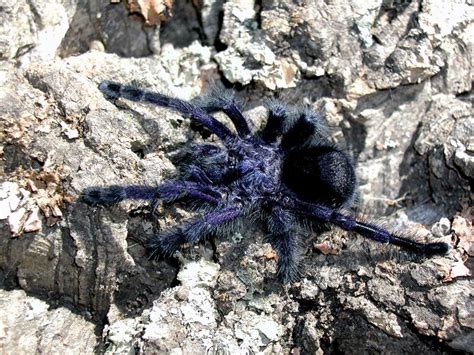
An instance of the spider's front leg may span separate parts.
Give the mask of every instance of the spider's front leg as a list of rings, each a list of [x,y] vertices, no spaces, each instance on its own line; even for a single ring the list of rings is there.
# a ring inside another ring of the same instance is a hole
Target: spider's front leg
[[[318,139],[318,145],[327,144],[327,137],[329,137],[328,129],[321,114],[309,111],[310,110],[305,110],[300,113],[299,117],[288,131],[283,134],[281,145],[284,150],[289,150],[296,147],[300,147],[314,138]]]
[[[274,143],[280,135],[281,136],[286,130],[286,126],[288,123],[288,113],[285,106],[277,101],[272,101],[268,104],[269,114],[268,119],[266,125],[262,131],[261,136],[264,141],[268,143]]]
[[[301,112],[296,120],[290,119],[290,115],[286,107],[277,101],[273,101],[268,104],[269,114],[267,123],[261,134],[262,139],[268,143],[274,143],[278,137],[282,136],[281,146],[285,151],[303,145],[316,135],[320,142],[325,142],[328,135],[328,130],[322,116],[320,114],[305,110]]]
[[[294,224],[291,215],[280,206],[276,205],[272,209],[270,216],[268,217],[267,224],[270,234],[268,240],[278,255],[277,270],[278,275],[282,282],[287,283],[293,281],[298,275],[299,254],[298,249],[297,240],[292,227]]]
[[[160,256],[170,256],[182,245],[186,243],[193,243],[197,242],[208,235],[214,233],[222,232],[226,224],[236,219],[242,212],[241,208],[234,206],[227,206],[213,211],[204,215],[203,217],[188,221],[183,224],[151,238],[147,244],[149,250],[152,258],[156,258]]]
[[[102,81],[98,89],[108,97],[113,99],[124,98],[132,101],[149,103],[174,110],[202,125],[217,135],[220,139],[225,140],[233,135],[229,129],[223,124],[210,115],[201,108],[183,100],[171,97],[158,93],[128,85],[123,84],[110,81]]]
[[[223,112],[229,117],[236,128],[239,137],[244,138],[248,137],[252,133],[248,123],[246,119],[243,115],[233,96],[227,92],[219,90],[213,90],[208,96],[204,98],[202,103],[199,106],[207,112],[210,113],[221,111]]]
[[[95,205],[99,204],[106,205],[115,204],[127,199],[143,200],[154,201],[161,200],[165,202],[171,202],[182,199],[189,199],[206,203],[217,204],[220,202],[221,196],[219,192],[205,185],[193,182],[183,181],[166,181],[154,187],[152,186],[140,185],[120,186],[116,185],[107,187],[90,187],[84,190],[81,196],[83,201],[91,205]]]

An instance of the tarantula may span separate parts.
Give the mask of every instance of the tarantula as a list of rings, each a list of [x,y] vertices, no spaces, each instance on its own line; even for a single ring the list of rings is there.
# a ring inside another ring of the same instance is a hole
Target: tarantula
[[[390,243],[423,255],[444,254],[450,249],[445,242],[423,244],[394,234],[374,224],[361,221],[342,210],[350,206],[356,189],[356,178],[353,164],[347,154],[329,142],[321,115],[305,109],[299,112],[293,119],[285,106],[275,101],[268,104],[269,116],[265,128],[257,135],[253,134],[247,121],[231,96],[225,95],[214,96],[204,103],[195,105],[185,101],[135,87],[104,80],[98,89],[110,99],[124,98],[133,101],[149,103],[174,110],[215,134],[222,142],[222,146],[211,144],[196,144],[184,154],[180,168],[180,178],[165,181],[156,186],[133,185],[127,186],[91,187],[84,190],[82,198],[89,204],[114,204],[126,199],[148,200],[154,205],[160,200],[166,203],[182,200],[192,201],[203,210],[202,216],[188,221],[151,238],[147,245],[152,257],[169,256],[185,243],[194,243],[209,235],[232,230],[238,225],[235,221],[258,215],[266,224],[269,234],[268,240],[278,255],[277,268],[280,279],[284,282],[293,281],[298,274],[298,252],[296,232],[296,220],[310,220],[314,223],[335,225],[347,231],[352,231],[380,243]],[[236,129],[237,135],[210,114],[221,110],[229,117]]]

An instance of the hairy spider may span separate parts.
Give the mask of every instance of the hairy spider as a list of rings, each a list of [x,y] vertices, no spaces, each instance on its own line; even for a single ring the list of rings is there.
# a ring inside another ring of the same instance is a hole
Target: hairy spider
[[[182,244],[196,242],[210,234],[218,234],[232,230],[238,226],[236,221],[257,216],[265,222],[269,233],[268,239],[278,256],[277,268],[280,279],[284,282],[293,281],[298,274],[298,246],[296,234],[297,220],[310,220],[314,223],[331,224],[381,243],[390,243],[423,255],[444,254],[450,249],[445,242],[423,244],[394,234],[374,224],[361,221],[341,210],[350,206],[356,189],[356,176],[351,159],[341,150],[329,142],[321,115],[303,109],[293,118],[282,104],[273,101],[269,105],[269,116],[265,128],[257,135],[253,134],[248,123],[232,97],[224,95],[214,96],[202,104],[195,105],[185,101],[135,87],[104,80],[98,87],[110,99],[123,98],[134,101],[150,103],[177,111],[217,135],[222,142],[222,146],[211,144],[195,144],[182,155],[179,178],[162,182],[156,186],[133,185],[127,186],[91,187],[85,190],[82,197],[89,204],[114,204],[126,199],[148,200],[154,205],[158,200],[169,203],[179,200],[191,201],[201,208],[202,216],[188,221],[151,238],[147,245],[153,257],[172,255]],[[209,114],[220,110],[230,118],[236,129],[237,135]]]

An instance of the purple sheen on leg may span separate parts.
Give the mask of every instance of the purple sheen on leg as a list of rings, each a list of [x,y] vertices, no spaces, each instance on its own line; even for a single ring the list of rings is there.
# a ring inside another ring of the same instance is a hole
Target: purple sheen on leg
[[[132,101],[138,101],[150,103],[163,107],[172,109],[177,111],[185,116],[187,116],[201,124],[212,132],[216,134],[220,139],[225,140],[229,137],[233,136],[230,130],[223,124],[208,114],[200,108],[180,99],[168,97],[168,96],[142,89],[133,86],[107,81],[103,81],[99,86],[99,90],[109,97],[115,99],[122,97]]]
[[[195,165],[189,165],[187,169],[187,174],[189,174],[190,178],[191,179],[197,182],[203,184],[210,185],[213,183],[212,182],[205,172],[199,167]]]
[[[181,245],[186,243],[186,238],[178,227],[176,229],[168,231],[163,234],[159,234],[154,236],[148,241],[146,246],[150,253],[150,259],[157,259],[162,256],[167,257],[171,256]]]
[[[351,216],[343,214],[335,210],[322,205],[303,202],[304,201],[293,200],[291,204],[287,203],[286,206],[291,209],[309,217],[311,217],[323,222],[330,222],[347,231],[353,231],[366,238],[382,243],[390,243],[412,251],[427,255],[446,254],[449,250],[449,245],[445,243],[430,243],[426,244],[418,242],[398,236],[374,224],[362,222]]]
[[[204,221],[212,225],[219,225],[226,222],[234,219],[238,217],[241,213],[241,209],[237,207],[233,206],[229,206],[231,207],[224,208],[224,209],[213,212],[208,213],[204,218]]]
[[[126,198],[130,199],[134,199],[151,200],[155,198],[157,194],[157,189],[158,188],[149,186],[141,185],[130,185],[132,186],[127,186],[124,188],[126,193]]]
[[[233,135],[229,129],[225,125],[218,121],[213,117],[209,115],[204,111],[198,107],[193,106],[193,107],[190,113],[191,118],[195,119],[195,120],[203,125],[218,136],[221,140],[225,141],[227,137],[232,137]]]
[[[218,204],[221,198],[220,194],[216,191],[206,186],[202,186],[196,183],[191,182],[177,181],[172,181],[161,184],[157,187],[158,193],[158,197],[167,202],[172,202],[179,199],[186,198],[195,199],[207,202],[214,204]]]
[[[236,105],[232,102],[227,105],[227,106],[223,108],[224,113],[231,119],[240,137],[244,138],[250,135],[251,131],[248,123],[242,113]]]
[[[225,208],[208,213],[202,218],[192,220],[185,223],[185,224],[163,234],[152,237],[146,247],[150,250],[151,255],[155,258],[161,255],[171,255],[183,244],[197,242],[207,235],[216,231],[225,223],[233,220],[241,214],[241,209],[233,205]]]

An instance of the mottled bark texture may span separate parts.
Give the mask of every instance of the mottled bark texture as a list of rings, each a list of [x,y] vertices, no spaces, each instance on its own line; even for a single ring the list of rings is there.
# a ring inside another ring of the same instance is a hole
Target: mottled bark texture
[[[472,264],[472,183],[474,176],[474,129],[472,84],[474,59],[474,9],[471,2],[454,0],[372,1],[212,0],[176,2],[168,20],[156,26],[147,26],[139,14],[129,14],[124,2],[89,0],[4,0],[0,8],[0,130],[1,138],[0,235],[0,348],[2,353],[91,353],[95,351],[125,353],[319,353],[431,353],[470,352],[474,347]],[[261,227],[243,223],[242,231],[187,248],[171,259],[150,262],[143,247],[145,239],[193,215],[184,205],[158,206],[152,216],[143,205],[126,201],[115,207],[91,207],[77,200],[81,191],[88,186],[126,184],[155,184],[173,175],[176,152],[193,141],[216,140],[202,131],[192,131],[189,121],[172,112],[122,100],[114,103],[105,99],[97,88],[102,79],[136,84],[188,100],[201,94],[212,82],[235,87],[237,97],[247,103],[246,114],[257,128],[266,120],[265,100],[276,96],[292,105],[305,105],[326,115],[333,140],[346,148],[356,163],[359,186],[355,212],[370,219],[383,220],[387,228],[405,231],[423,241],[438,239],[448,242],[454,247],[448,256],[423,259],[391,247],[377,244],[334,228],[301,232],[301,281],[283,287],[277,280],[275,255]]]

